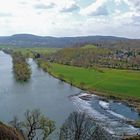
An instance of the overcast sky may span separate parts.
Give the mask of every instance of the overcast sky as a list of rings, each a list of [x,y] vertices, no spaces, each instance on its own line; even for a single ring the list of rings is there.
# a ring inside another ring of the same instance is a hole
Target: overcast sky
[[[140,0],[0,0],[0,36],[7,35],[17,34],[22,33],[27,33],[45,36],[76,36],[97,35],[111,35],[128,37],[133,38],[140,38]]]

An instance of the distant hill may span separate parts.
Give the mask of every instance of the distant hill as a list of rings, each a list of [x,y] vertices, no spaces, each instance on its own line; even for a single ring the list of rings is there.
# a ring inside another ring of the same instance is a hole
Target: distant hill
[[[1,36],[0,39],[0,45],[16,46],[23,47],[52,47],[59,48],[74,47],[78,46],[77,47],[87,44],[92,44],[98,47],[140,47],[140,39],[131,39],[118,37],[110,36],[92,36],[74,37],[52,37],[48,36],[42,37],[44,36],[39,36],[28,34],[15,34],[17,35],[7,36]]]

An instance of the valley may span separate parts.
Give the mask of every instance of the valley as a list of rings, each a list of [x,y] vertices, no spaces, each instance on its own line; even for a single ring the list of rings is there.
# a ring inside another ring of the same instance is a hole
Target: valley
[[[7,77],[8,83],[6,80],[5,82],[9,84],[8,89],[4,88],[4,82],[1,86],[3,94],[1,94],[2,101],[1,104],[7,104],[6,109],[13,112],[7,115],[7,112],[3,113],[3,119],[1,116],[1,121],[6,122],[12,119],[13,114],[19,115],[21,119],[23,110],[38,108],[50,118],[56,122],[56,131],[53,133],[52,138],[59,131],[59,127],[63,124],[65,120],[71,112],[76,111],[84,112],[93,118],[96,123],[107,129],[110,134],[118,137],[119,138],[125,138],[130,137],[134,135],[139,134],[139,113],[140,103],[139,105],[140,98],[139,94],[140,90],[139,85],[140,74],[138,70],[118,69],[94,66],[90,67],[80,66],[74,66],[71,64],[64,64],[59,62],[58,60],[53,62],[50,58],[58,57],[59,52],[63,51],[63,49],[41,49],[37,48],[33,49],[27,48],[14,48],[3,50],[7,53],[6,51],[13,52],[9,54],[21,54],[20,57],[23,55],[27,60],[28,63],[31,68],[31,76],[26,83],[20,83],[16,80],[12,71],[12,60],[9,55],[5,54],[1,51],[1,58],[5,58],[3,63],[8,71],[3,71],[6,75],[3,77]],[[9,104],[13,97],[14,95],[16,100],[15,104]],[[90,49],[94,51],[95,47],[90,46],[80,49]],[[108,120],[111,124],[116,123],[116,125],[114,128],[112,125],[108,126]],[[18,103],[19,101],[21,105],[17,108],[15,107]],[[54,102],[57,103],[57,110],[55,107]],[[69,58],[69,53],[64,54]],[[123,122],[123,125],[120,126],[119,122]],[[129,111],[123,114],[123,110]],[[63,104],[67,104],[64,109]],[[39,101],[43,102],[41,105]],[[51,110],[46,108],[48,106]],[[65,103],[62,103],[62,99]],[[57,116],[54,114],[56,112]],[[105,124],[105,119],[107,121]],[[9,73],[7,76],[7,72]],[[21,112],[18,110],[22,110]],[[59,113],[55,111],[59,111]],[[64,114],[61,112],[65,112]],[[9,116],[8,118],[5,116]]]

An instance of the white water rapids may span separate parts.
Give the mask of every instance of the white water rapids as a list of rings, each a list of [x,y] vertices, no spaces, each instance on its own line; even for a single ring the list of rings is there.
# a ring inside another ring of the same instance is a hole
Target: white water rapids
[[[116,136],[120,136],[119,137],[126,135],[132,135],[140,133],[140,129],[138,128],[133,127],[133,126],[128,124],[127,121],[127,120],[131,120],[125,116],[116,112],[115,111],[110,109],[110,102],[108,102],[101,100],[102,99],[97,96],[93,95],[90,95],[86,93],[80,93],[82,94],[75,95],[70,97],[71,100],[76,108],[76,110],[82,112],[86,112],[89,116],[93,117],[93,118],[97,124],[101,125],[106,130],[110,133]]]

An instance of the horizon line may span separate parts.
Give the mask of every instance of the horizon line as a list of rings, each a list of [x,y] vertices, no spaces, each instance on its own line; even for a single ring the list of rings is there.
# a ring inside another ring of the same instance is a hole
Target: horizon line
[[[114,37],[118,38],[131,39],[136,39],[136,40],[140,39],[140,38],[127,37],[123,36],[111,35],[97,35],[99,34],[95,35],[83,35],[69,36],[59,36],[47,35],[49,36],[45,35],[40,35],[29,33],[16,33],[18,34],[4,35],[0,35],[0,37],[9,37],[17,35],[29,35],[41,37],[46,37],[59,38],[70,38],[83,37],[100,37],[98,36],[103,37]]]

